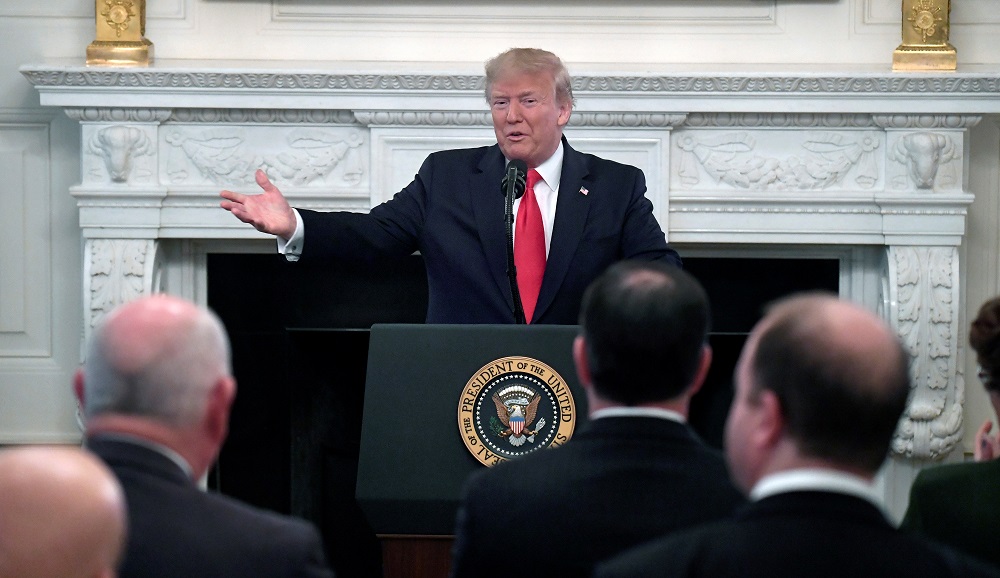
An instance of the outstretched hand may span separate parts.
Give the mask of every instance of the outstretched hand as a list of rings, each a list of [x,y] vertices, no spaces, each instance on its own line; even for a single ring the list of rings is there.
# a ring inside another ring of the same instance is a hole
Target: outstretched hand
[[[991,420],[986,420],[980,427],[977,432],[975,438],[974,458],[976,462],[992,460],[1000,456],[1000,435],[989,435],[993,425]]]
[[[251,225],[259,231],[277,236],[287,240],[295,232],[296,222],[294,214],[289,204],[279,189],[271,183],[263,170],[258,169],[255,174],[255,179],[258,185],[263,189],[263,193],[250,195],[224,190],[219,193],[224,200],[220,203],[220,207],[230,212],[240,220]]]

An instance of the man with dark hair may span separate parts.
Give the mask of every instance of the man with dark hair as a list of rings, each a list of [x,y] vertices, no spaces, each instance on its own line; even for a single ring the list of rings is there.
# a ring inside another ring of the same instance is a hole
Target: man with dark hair
[[[289,260],[370,263],[390,257],[406,257],[419,250],[426,267],[428,290],[427,323],[516,323],[521,306],[527,323],[575,324],[583,291],[609,264],[626,259],[658,260],[680,265],[678,254],[669,247],[646,196],[645,177],[640,169],[576,151],[562,135],[574,105],[570,75],[561,60],[552,52],[531,48],[513,48],[486,62],[485,94],[497,142],[494,146],[436,152],[427,157],[412,182],[390,200],[373,208],[368,214],[293,209],[263,168],[254,177],[264,193],[252,195],[223,190],[220,205],[240,220],[278,238],[278,249]],[[513,230],[513,264],[517,271],[516,296],[508,276],[505,198],[500,187],[509,162],[523,161],[527,169],[525,195],[513,201],[516,225]]]
[[[231,374],[229,341],[220,320],[209,311],[179,298],[156,294],[123,304],[106,315],[93,332],[85,365],[76,375],[74,386],[85,415],[87,447],[108,464],[123,486],[128,506],[129,537],[120,576],[148,578],[333,577],[325,562],[320,539],[314,527],[304,521],[255,508],[227,497],[199,489],[197,484],[214,462],[227,433],[230,408],[236,393],[236,383]]]
[[[453,565],[454,577],[509,576],[512,562],[520,572],[543,576],[587,576],[596,561],[662,534],[726,516],[744,501],[729,481],[721,454],[705,446],[685,423],[690,400],[704,382],[712,355],[706,342],[710,311],[704,290],[692,276],[675,267],[658,263],[626,261],[612,266],[587,289],[580,315],[581,330],[572,347],[576,368],[587,397],[590,422],[563,446],[527,455],[474,474],[468,479],[458,516]]]
[[[700,385],[710,362],[711,352],[706,342],[709,325],[708,301],[703,289],[692,277],[677,270],[634,262],[614,269],[594,282],[580,315],[581,336],[576,345],[586,347],[579,355],[589,361],[585,366],[590,372],[595,391],[603,397],[622,405],[631,406],[677,398],[696,381]]]
[[[755,577],[896,576],[900,577],[997,576],[993,571],[954,552],[899,532],[887,521],[879,506],[872,482],[887,453],[895,427],[905,407],[909,390],[908,356],[890,327],[870,311],[828,295],[809,294],[788,298],[775,305],[751,333],[736,369],[736,393],[726,426],[726,454],[734,481],[749,495],[752,503],[738,511],[734,518],[681,532],[639,547],[598,566],[595,577],[672,576]]]

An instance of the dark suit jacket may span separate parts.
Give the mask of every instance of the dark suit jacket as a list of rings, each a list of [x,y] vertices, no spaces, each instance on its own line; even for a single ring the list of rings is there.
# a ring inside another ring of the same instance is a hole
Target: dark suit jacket
[[[770,496],[741,509],[733,519],[682,532],[635,549],[598,566],[594,576],[602,578],[657,576],[767,578],[877,577],[924,578],[997,576],[993,569],[944,547],[898,531],[891,526],[877,507],[860,498],[832,492],[800,491]]]
[[[1000,544],[996,538],[1000,519],[1000,459],[987,462],[945,465],[922,470],[918,475],[911,489],[909,506],[902,524],[902,529],[919,533],[987,561],[1000,567]]]
[[[426,265],[429,295],[427,323],[513,323],[512,302],[506,270],[506,231],[504,221],[504,198],[500,186],[506,161],[497,145],[489,147],[444,151],[429,155],[411,184],[368,214],[343,212],[323,213],[300,210],[305,227],[305,240],[301,260],[336,259],[370,262],[389,256],[408,256],[419,249]],[[678,254],[667,246],[663,232],[652,213],[652,204],[644,195],[646,189],[643,173],[637,168],[575,151],[564,141],[564,159],[547,266],[533,319],[533,323],[576,324],[583,291],[609,264],[628,258],[661,260],[680,265]]]
[[[131,442],[98,437],[87,440],[87,447],[108,464],[124,487],[129,516],[128,543],[120,573],[121,578],[176,578],[314,577],[332,578],[333,574],[326,565],[319,536],[313,527],[303,521],[257,509],[221,495],[200,490],[173,461],[153,450]]]
[[[536,452],[476,473],[467,482],[458,516],[452,573],[457,577],[523,576],[588,576],[594,563],[626,548],[675,530],[727,516],[745,500],[730,483],[721,453],[704,445],[686,425],[654,417],[611,417],[594,420],[562,447]]]

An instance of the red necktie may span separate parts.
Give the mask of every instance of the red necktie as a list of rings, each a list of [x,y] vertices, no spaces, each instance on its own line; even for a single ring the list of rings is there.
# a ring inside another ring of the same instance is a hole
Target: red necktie
[[[534,192],[534,186],[541,178],[535,169],[528,170],[526,190],[518,209],[516,220],[514,256],[518,285],[526,322],[530,323],[534,312],[543,278],[546,260],[545,236],[541,213]]]

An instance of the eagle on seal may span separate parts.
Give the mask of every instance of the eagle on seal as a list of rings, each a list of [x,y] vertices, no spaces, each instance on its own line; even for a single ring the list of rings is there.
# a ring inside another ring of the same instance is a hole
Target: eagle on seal
[[[497,409],[497,415],[506,429],[500,433],[501,437],[508,438],[511,444],[515,446],[523,445],[528,436],[533,436],[538,432],[528,428],[534,423],[539,402],[541,398],[537,393],[525,404],[513,402],[505,404],[495,392],[492,397]]]

